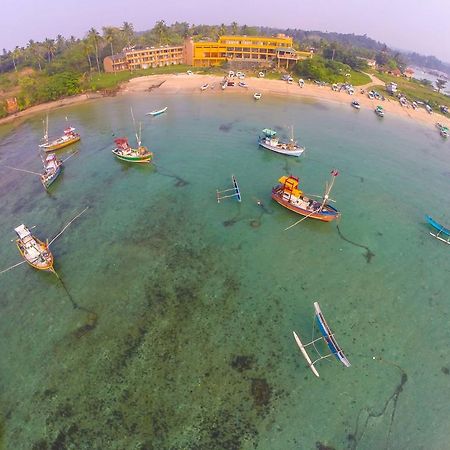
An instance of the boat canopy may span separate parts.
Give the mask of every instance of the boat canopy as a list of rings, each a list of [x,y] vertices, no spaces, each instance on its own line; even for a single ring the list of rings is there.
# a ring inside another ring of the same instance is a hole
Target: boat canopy
[[[298,178],[291,175],[289,176],[283,176],[277,181],[283,185],[285,192],[287,191],[291,193],[293,195],[297,197],[300,197],[303,193],[302,191],[298,189],[299,182]]]
[[[276,135],[276,131],[269,129],[265,128],[267,129],[263,129],[262,132],[268,137],[272,137]]]
[[[70,135],[71,134],[75,131],[75,128],[70,126],[64,130],[64,134],[66,135]]]
[[[124,137],[119,137],[121,138],[116,138],[114,141],[116,145],[120,148],[125,149],[129,148],[129,146],[128,139]]]
[[[26,237],[31,235],[31,232],[23,223],[16,228],[14,229],[20,239],[24,239]]]

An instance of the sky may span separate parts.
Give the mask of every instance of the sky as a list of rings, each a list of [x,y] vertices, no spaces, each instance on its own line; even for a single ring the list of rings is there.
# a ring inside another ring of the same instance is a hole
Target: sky
[[[16,45],[23,46],[31,39],[38,41],[55,37],[60,34],[67,38],[72,35],[82,38],[92,26],[100,32],[103,26],[121,26],[124,21],[131,22],[136,32],[152,28],[157,20],[164,20],[168,25],[177,21],[193,24],[229,24],[234,21],[241,25],[256,25],[347,33],[364,34],[393,48],[435,56],[450,64],[450,0],[284,0],[279,3],[269,0],[248,1],[242,0],[226,0],[222,2],[201,0],[126,0],[2,0],[0,10],[3,20],[0,29],[0,49],[12,50]]]

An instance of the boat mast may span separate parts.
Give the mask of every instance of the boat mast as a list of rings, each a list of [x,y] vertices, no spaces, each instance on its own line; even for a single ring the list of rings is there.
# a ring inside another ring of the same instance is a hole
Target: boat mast
[[[139,133],[138,135],[136,124],[134,115],[132,107],[130,107],[134,128],[136,138],[138,147],[142,146],[141,145],[141,122],[140,124],[140,128]]]
[[[43,119],[44,133],[43,140],[46,145],[48,142],[48,113],[47,113],[45,121]]]

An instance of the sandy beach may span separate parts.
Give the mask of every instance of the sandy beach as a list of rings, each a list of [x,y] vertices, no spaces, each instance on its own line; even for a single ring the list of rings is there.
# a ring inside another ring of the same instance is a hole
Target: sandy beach
[[[373,76],[371,84],[355,87],[355,94],[351,96],[344,91],[340,92],[333,91],[330,86],[320,86],[306,82],[301,88],[296,80],[291,84],[281,80],[270,80],[262,78],[246,77],[247,89],[238,86],[228,87],[223,91],[220,84],[224,77],[208,75],[168,74],[141,77],[132,79],[121,86],[118,95],[136,92],[147,92],[155,90],[164,94],[173,95],[184,93],[203,95],[246,95],[251,98],[255,92],[259,92],[263,95],[260,101],[264,101],[264,94],[285,96],[299,98],[303,97],[323,101],[341,103],[350,105],[352,100],[356,100],[360,103],[361,107],[374,110],[378,104],[382,105],[386,113],[385,120],[391,115],[395,115],[420,122],[435,127],[436,121],[450,128],[450,119],[438,114],[430,114],[423,108],[414,109],[401,106],[399,102],[389,97],[384,101],[368,99],[367,90],[374,85],[380,85],[384,83]],[[48,103],[37,105],[0,120],[0,124],[11,122],[29,115],[102,97],[102,93],[88,93]],[[203,92],[199,87],[208,82],[210,87]],[[361,93],[362,89],[366,93]]]

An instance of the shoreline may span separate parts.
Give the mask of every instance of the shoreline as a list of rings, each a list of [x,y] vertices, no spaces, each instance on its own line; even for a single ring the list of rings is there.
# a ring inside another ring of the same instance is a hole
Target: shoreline
[[[430,114],[423,108],[414,109],[401,106],[398,101],[387,97],[385,101],[373,100],[368,98],[367,93],[361,94],[361,89],[367,90],[370,86],[383,84],[373,76],[371,83],[355,88],[355,94],[351,96],[345,92],[337,92],[332,90],[330,86],[321,86],[307,83],[301,88],[297,82],[290,84],[284,81],[250,77],[245,80],[249,88],[243,88],[238,86],[228,87],[223,91],[220,84],[224,77],[215,75],[189,75],[183,74],[153,75],[134,78],[121,85],[115,95],[124,95],[130,93],[149,92],[155,90],[162,93],[171,94],[224,95],[230,94],[251,96],[256,92],[271,95],[278,95],[296,98],[307,98],[319,101],[330,102],[350,105],[351,101],[358,100],[362,108],[374,110],[378,104],[383,106],[387,116],[394,115],[435,127],[436,121],[450,128],[450,119],[440,114]],[[41,112],[106,97],[99,93],[87,93],[34,106],[4,118],[0,119],[0,126],[27,117]],[[204,91],[200,91],[200,86],[206,83],[214,85],[213,89],[209,88]]]

